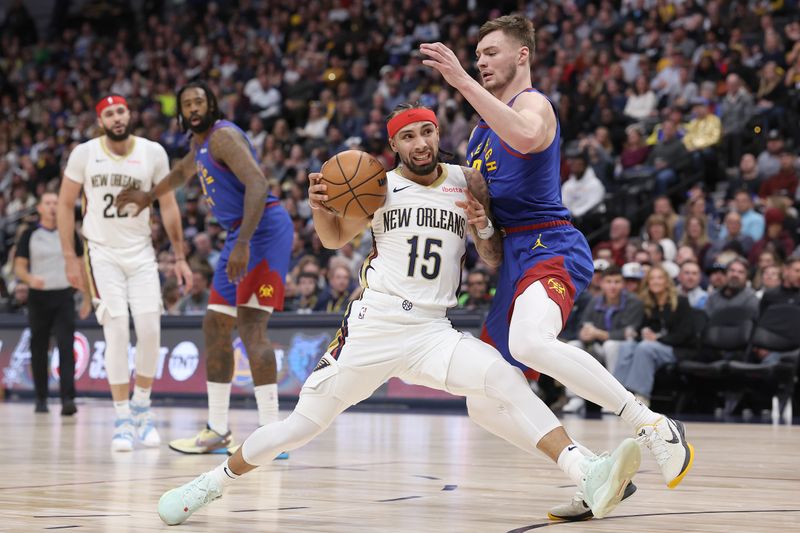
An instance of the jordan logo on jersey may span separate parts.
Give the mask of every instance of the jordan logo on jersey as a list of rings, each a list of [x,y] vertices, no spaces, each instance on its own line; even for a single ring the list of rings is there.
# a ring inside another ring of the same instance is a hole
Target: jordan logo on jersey
[[[545,249],[548,247],[541,242],[542,234],[539,234],[536,241],[531,249],[531,251],[532,251],[540,247]]]
[[[547,283],[548,288],[552,291],[556,292],[560,295],[563,300],[566,293],[566,288],[563,283],[558,280],[554,278],[548,278]]]
[[[274,291],[274,287],[271,285],[261,285],[258,290],[258,294],[260,298],[268,298],[273,296]]]

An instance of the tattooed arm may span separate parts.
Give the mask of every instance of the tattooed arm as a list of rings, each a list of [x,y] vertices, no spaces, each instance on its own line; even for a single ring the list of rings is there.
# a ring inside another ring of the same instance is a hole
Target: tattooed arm
[[[478,234],[478,230],[486,228],[490,220],[490,202],[488,188],[482,175],[475,169],[467,167],[462,167],[468,184],[467,201],[459,203],[461,207],[466,208],[469,219],[469,225],[479,255],[489,266],[496,267],[502,262],[503,256],[502,238],[499,228],[495,228],[493,235],[487,239],[481,239]]]
[[[248,144],[242,134],[230,127],[224,127],[216,130],[212,133],[209,142],[209,149],[212,157],[227,166],[245,186],[244,209],[236,243],[228,263],[228,277],[233,282],[238,282],[245,275],[249,257],[249,242],[262,218],[268,193],[268,185],[267,180],[251,153]]]

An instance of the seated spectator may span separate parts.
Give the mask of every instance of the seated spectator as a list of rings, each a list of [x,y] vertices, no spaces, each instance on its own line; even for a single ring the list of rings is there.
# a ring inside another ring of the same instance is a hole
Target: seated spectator
[[[730,175],[727,196],[728,199],[733,198],[730,196],[738,191],[743,190],[749,194],[751,198],[757,195],[760,189],[762,179],[755,156],[750,153],[745,153],[741,158],[738,167],[734,173]]]
[[[629,262],[622,266],[621,273],[624,281],[625,287],[624,287],[627,292],[634,295],[638,295],[641,289],[641,284],[645,275],[645,271],[641,264],[637,262]]]
[[[328,286],[322,293],[317,304],[313,310],[331,313],[339,313],[344,312],[350,300],[352,292],[350,289],[351,281],[351,273],[348,267],[340,264],[330,268],[328,274]]]
[[[768,177],[761,183],[758,194],[760,198],[765,199],[771,196],[779,195],[794,198],[798,189],[798,177],[795,165],[796,156],[789,148],[785,147],[780,155],[780,162],[779,171],[775,174]]]
[[[581,227],[580,220],[591,211],[602,206],[605,195],[605,187],[596,175],[592,167],[588,165],[588,158],[585,152],[575,147],[565,153],[570,171],[569,178],[562,184],[562,202],[576,220],[576,226]]]
[[[194,270],[192,274],[193,284],[189,294],[180,299],[177,307],[179,314],[184,315],[201,316],[205,315],[208,306],[209,294],[210,296],[209,286],[212,274],[210,270]]]
[[[687,261],[691,261],[695,262],[699,264],[698,259],[692,247],[684,245],[678,247],[675,259],[675,263],[681,266]]]
[[[781,163],[780,159],[784,149],[784,140],[782,135],[779,130],[775,129],[768,130],[765,149],[758,154],[757,161],[758,175],[763,179],[767,177],[776,175],[780,171]]]
[[[765,226],[764,216],[754,209],[752,197],[746,190],[739,190],[734,194],[733,207],[737,213],[741,216],[741,233],[750,237],[755,242],[759,240],[763,237]],[[727,227],[723,226],[720,230],[719,237],[724,239],[727,235]]]
[[[712,241],[717,238],[720,230],[719,225],[716,221],[712,212],[709,212],[709,207],[704,192],[701,190],[694,195],[690,197],[686,204],[685,216],[679,220],[675,228],[674,236],[678,241],[682,238],[687,217],[694,216],[703,219],[707,237]]]
[[[28,306],[29,286],[25,283],[18,281],[15,285],[12,295],[6,303],[4,311],[5,313],[14,314],[28,314]]]
[[[597,257],[598,252],[603,249],[607,249],[611,251],[614,263],[621,267],[625,262],[625,251],[631,231],[630,221],[624,217],[615,217],[610,224],[609,239],[596,245],[593,251],[593,256]]]
[[[687,297],[690,305],[696,309],[704,309],[708,298],[708,293],[700,286],[702,278],[700,266],[697,262],[689,260],[681,264],[678,279],[678,293],[683,296]]]
[[[636,295],[625,291],[621,269],[614,264],[601,273],[601,293],[593,298],[582,314],[582,326],[578,334],[578,340],[570,343],[583,348],[604,363],[610,370],[614,369],[620,344],[623,340],[628,340],[639,329],[643,316],[643,305]],[[567,395],[569,400],[562,410],[564,412],[577,412],[585,406],[584,400],[568,390]]]
[[[318,275],[312,272],[300,272],[297,278],[296,296],[286,300],[284,308],[288,312],[305,313],[303,314],[311,313],[317,305],[319,300],[318,295]]]
[[[665,195],[657,195],[653,201],[653,213],[662,216],[666,222],[668,230],[667,234],[674,240],[675,238],[674,231],[679,218],[672,205],[672,203],[669,197]]]
[[[691,247],[700,264],[704,264],[705,259],[708,255],[708,251],[712,245],[707,233],[706,226],[706,220],[705,216],[701,217],[691,215],[686,218],[686,230],[679,243],[681,247]]]
[[[707,184],[714,185],[718,180],[717,158],[715,149],[721,139],[722,130],[720,119],[710,111],[711,102],[703,98],[694,99],[692,110],[694,117],[686,126],[686,132],[682,140],[684,145],[691,155],[695,165],[704,167],[704,179]]]
[[[164,314],[172,316],[178,316],[180,313],[178,306],[181,297],[180,292],[180,288],[177,283],[176,279],[173,277],[164,282],[162,288],[162,299],[164,311]]]
[[[724,150],[724,166],[734,166],[740,161],[745,132],[748,122],[755,112],[753,98],[740,77],[734,73],[730,73],[726,78],[726,93],[720,104],[719,111],[723,133],[722,143]]]
[[[678,134],[677,125],[669,119],[662,123],[661,140],[655,144],[650,152],[646,161],[647,165],[654,168],[656,181],[654,193],[658,195],[664,195],[678,180],[678,174],[684,171],[690,167],[690,161],[687,150]]]
[[[646,242],[652,242],[660,244],[663,251],[664,259],[669,261],[673,261],[677,252],[677,248],[671,237],[672,233],[665,218],[657,213],[649,216],[645,223],[645,238]]]
[[[195,235],[192,241],[194,249],[191,259],[193,263],[206,261],[212,269],[215,269],[219,258],[220,252],[214,249],[208,233],[202,232]]]
[[[467,291],[459,297],[458,307],[465,310],[481,312],[483,313],[487,312],[491,304],[492,299],[492,295],[489,290],[489,273],[481,269],[476,269],[469,273],[467,277]]]
[[[709,261],[720,253],[725,250],[731,250],[743,257],[748,257],[750,252],[753,248],[754,242],[752,238],[742,232],[742,226],[741,215],[736,211],[730,211],[724,218],[725,237],[718,237],[706,254],[706,260]],[[719,234],[722,235],[722,230]]]
[[[628,92],[626,104],[624,110],[625,115],[635,121],[641,121],[656,115],[658,99],[655,93],[650,89],[647,77],[643,75],[636,78],[633,88]]]
[[[620,162],[623,170],[627,170],[644,165],[649,155],[650,147],[644,141],[642,131],[638,125],[633,125],[626,128],[626,142],[620,156]]]
[[[759,284],[753,283],[753,287],[759,300],[763,300],[764,293],[773,289],[780,288],[782,284],[782,271],[780,266],[776,265],[771,265],[766,267],[757,274],[759,277]]]
[[[708,315],[712,315],[720,309],[732,307],[745,307],[751,312],[753,318],[757,317],[759,302],[755,292],[747,286],[749,265],[744,259],[739,258],[732,261],[727,265],[725,285],[713,292],[708,298],[705,309]]]
[[[775,252],[781,258],[785,258],[791,255],[795,245],[789,232],[784,228],[785,214],[780,208],[769,208],[765,214],[765,221],[766,229],[763,238],[755,243],[750,253],[749,258],[751,262],[755,262],[762,252],[767,250]]]
[[[623,386],[634,393],[641,402],[649,406],[656,371],[667,364],[676,362],[695,346],[695,327],[690,305],[686,297],[679,295],[668,273],[662,268],[653,266],[646,276],[640,298],[644,305],[644,316],[640,332],[641,342],[625,342],[620,348],[614,374]]]
[[[760,312],[763,313],[765,309],[773,305],[783,304],[800,305],[800,257],[790,257],[783,266],[782,281],[777,287],[765,291],[760,304]]]
[[[707,271],[708,281],[708,287],[707,291],[710,295],[724,288],[727,281],[727,265],[715,261]]]

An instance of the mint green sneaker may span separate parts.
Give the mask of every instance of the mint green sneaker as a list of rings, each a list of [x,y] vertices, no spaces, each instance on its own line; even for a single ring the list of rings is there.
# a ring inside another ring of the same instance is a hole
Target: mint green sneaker
[[[222,488],[209,473],[204,473],[190,482],[163,494],[159,501],[158,512],[161,519],[168,525],[177,525],[183,523],[197,510],[222,496]]]
[[[596,457],[586,458],[585,463],[582,467],[584,471],[584,475],[580,489],[586,502],[595,518],[602,518],[608,515],[619,503],[623,498],[625,489],[639,468],[641,460],[641,450],[636,440],[629,438],[623,441],[620,446],[609,455],[605,454]]]

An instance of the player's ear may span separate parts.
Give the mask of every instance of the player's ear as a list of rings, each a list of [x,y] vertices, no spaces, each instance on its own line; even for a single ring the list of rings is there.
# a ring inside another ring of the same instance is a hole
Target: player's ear
[[[519,55],[519,64],[522,65],[529,62],[530,51],[529,50],[526,46],[524,46],[520,48]]]

